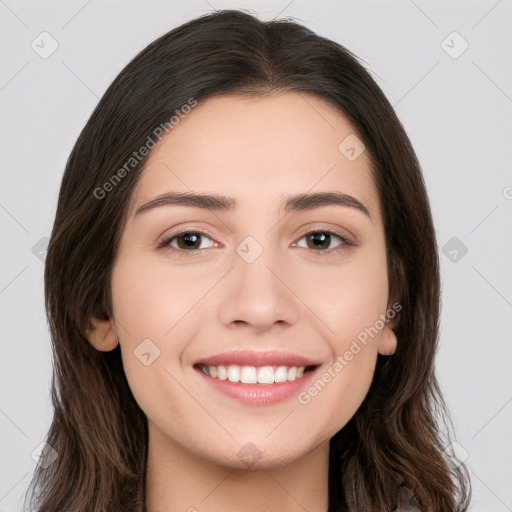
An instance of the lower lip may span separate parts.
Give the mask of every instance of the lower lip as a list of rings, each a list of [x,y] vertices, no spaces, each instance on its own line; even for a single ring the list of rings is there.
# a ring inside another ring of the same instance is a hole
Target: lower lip
[[[302,377],[293,381],[289,381],[271,384],[246,384],[239,382],[232,382],[228,380],[222,380],[208,376],[200,369],[196,368],[204,380],[215,389],[231,398],[248,405],[271,405],[285,400],[297,394],[310,382],[318,367],[313,370],[305,373]]]

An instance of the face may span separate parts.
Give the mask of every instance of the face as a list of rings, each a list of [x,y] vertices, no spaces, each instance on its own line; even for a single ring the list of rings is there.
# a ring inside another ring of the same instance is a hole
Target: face
[[[170,450],[177,450],[229,467],[247,467],[247,460],[259,467],[276,467],[291,463],[328,441],[354,415],[369,389],[378,353],[390,352],[394,342],[388,323],[383,329],[381,321],[389,307],[385,240],[378,195],[370,174],[368,155],[352,142],[356,132],[336,109],[309,95],[285,93],[262,98],[230,95],[211,99],[192,109],[152,150],[135,190],[112,274],[113,325],[120,344],[124,368],[134,397],[148,418],[151,440]],[[164,200],[147,204],[167,192],[215,196],[209,200]],[[315,200],[292,200],[297,195],[324,194]],[[352,205],[332,199],[343,195],[354,197]]]

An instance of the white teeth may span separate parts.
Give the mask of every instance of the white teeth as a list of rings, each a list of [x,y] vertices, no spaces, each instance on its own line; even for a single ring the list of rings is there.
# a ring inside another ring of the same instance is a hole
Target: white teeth
[[[258,383],[263,384],[270,384],[274,383],[274,372],[272,367],[270,366],[267,366],[259,368],[258,373]]]
[[[215,378],[213,375],[213,373],[214,372],[216,367],[217,378],[221,380],[226,380],[227,378],[226,369],[224,366],[220,365],[221,366],[215,367],[208,367],[209,375]],[[213,372],[211,370],[213,368],[213,371]]]
[[[240,376],[240,381],[243,383],[247,383],[254,384],[258,381],[257,376],[256,368],[252,367],[244,366],[242,369]],[[208,367],[211,368],[216,368],[214,367]]]
[[[216,378],[220,380],[228,380],[231,382],[239,382],[247,384],[268,384],[279,383],[289,381],[293,381],[302,377],[305,372],[305,366],[295,367],[297,366],[281,366],[277,367],[267,366],[262,367],[230,365],[226,368],[224,365],[214,366],[202,367],[203,371],[212,378]]]
[[[297,371],[297,368],[295,367],[290,367],[288,370],[287,375],[287,379],[288,381],[292,381],[295,380]]]
[[[274,374],[274,381],[278,383],[281,382],[285,382],[287,379],[287,367],[285,366],[282,366],[278,367]]]
[[[234,382],[239,382],[240,380],[240,367],[232,365],[228,367],[227,376],[227,377],[229,381]]]

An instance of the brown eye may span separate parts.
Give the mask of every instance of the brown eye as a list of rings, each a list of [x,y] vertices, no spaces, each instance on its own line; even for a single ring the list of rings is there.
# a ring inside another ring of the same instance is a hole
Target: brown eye
[[[177,241],[178,248],[187,250],[188,249],[195,249],[199,248],[201,240],[201,234],[197,233],[190,232],[182,234],[175,237]]]
[[[330,253],[342,248],[346,245],[354,245],[351,241],[342,235],[326,230],[318,230],[314,231],[311,231],[305,234],[301,239],[306,239],[306,242],[305,246],[297,243],[297,246],[306,248],[321,252]],[[337,238],[338,242],[333,247],[333,245]]]
[[[165,247],[179,251],[188,251],[186,252],[198,251],[209,247],[207,246],[200,247],[205,240],[212,240],[207,234],[197,231],[184,231],[174,234],[173,234],[163,240],[159,244],[159,248],[163,248]]]
[[[316,232],[306,235],[308,248],[315,249],[328,249],[331,242],[331,234],[324,232]]]

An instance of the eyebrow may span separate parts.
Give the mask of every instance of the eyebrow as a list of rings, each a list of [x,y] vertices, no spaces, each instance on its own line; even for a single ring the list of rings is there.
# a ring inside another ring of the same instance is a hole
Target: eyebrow
[[[236,209],[236,201],[233,197],[214,194],[193,193],[173,191],[169,191],[156,197],[138,208],[134,216],[135,217],[140,214],[163,206],[184,206],[208,209],[214,211],[232,211]],[[356,198],[345,193],[328,191],[330,192],[326,192],[304,193],[285,196],[280,208],[286,212],[311,210],[320,207],[333,205],[353,208],[365,214],[373,222],[366,206]]]

